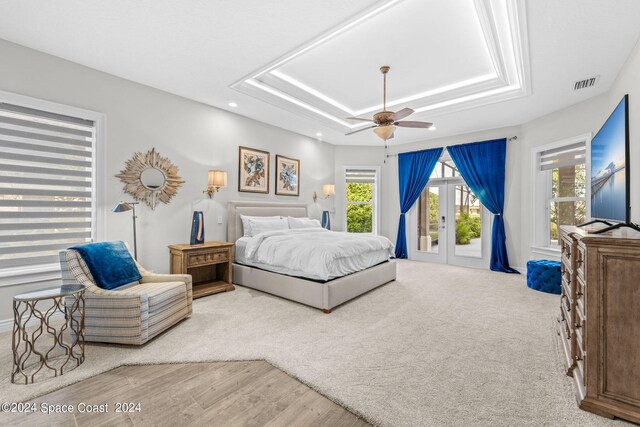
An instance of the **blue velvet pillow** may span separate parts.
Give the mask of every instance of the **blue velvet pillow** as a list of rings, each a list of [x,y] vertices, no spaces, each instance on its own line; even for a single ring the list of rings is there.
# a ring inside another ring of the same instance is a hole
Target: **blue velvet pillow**
[[[142,277],[130,253],[122,241],[117,241],[113,242],[103,242],[86,244],[69,248],[78,252],[87,265],[92,275],[97,286],[103,289],[109,290],[114,289],[132,282],[140,280]]]

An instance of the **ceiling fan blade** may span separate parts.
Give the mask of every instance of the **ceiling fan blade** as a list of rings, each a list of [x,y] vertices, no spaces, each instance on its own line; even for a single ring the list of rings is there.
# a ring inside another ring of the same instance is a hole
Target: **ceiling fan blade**
[[[433,124],[429,122],[411,121],[400,121],[393,123],[393,124],[400,127],[421,128],[429,128],[433,126]]]
[[[415,111],[410,108],[405,108],[393,114],[392,119],[395,121],[399,120],[406,117],[410,115]]]
[[[345,134],[345,136],[351,135],[365,130],[371,129],[377,127],[377,125],[374,125],[370,126],[355,130]]]
[[[364,118],[354,117],[348,117],[345,119],[352,120],[365,121],[369,122],[373,122],[373,120]]]

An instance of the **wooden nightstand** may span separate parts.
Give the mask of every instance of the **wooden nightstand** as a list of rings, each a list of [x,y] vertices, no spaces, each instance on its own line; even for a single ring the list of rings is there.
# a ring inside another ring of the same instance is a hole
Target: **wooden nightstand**
[[[233,243],[213,241],[197,245],[181,244],[169,245],[170,253],[170,273],[175,274],[191,274],[193,279],[193,299],[220,292],[235,290],[232,281],[232,253]]]

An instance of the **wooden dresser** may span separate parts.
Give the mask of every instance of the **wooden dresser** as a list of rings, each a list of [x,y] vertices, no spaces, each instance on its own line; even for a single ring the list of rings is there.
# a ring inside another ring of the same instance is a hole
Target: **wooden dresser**
[[[229,291],[235,289],[232,283],[232,253],[233,243],[225,242],[207,242],[197,245],[181,244],[169,245],[170,253],[170,273],[175,274],[191,274],[193,281],[193,299],[220,292]]]
[[[610,418],[617,417],[640,424],[640,233],[630,230],[618,230],[610,234],[600,235],[590,234],[576,227],[561,226],[562,271],[562,290],[558,326],[565,358],[566,373],[574,379],[579,408]]]

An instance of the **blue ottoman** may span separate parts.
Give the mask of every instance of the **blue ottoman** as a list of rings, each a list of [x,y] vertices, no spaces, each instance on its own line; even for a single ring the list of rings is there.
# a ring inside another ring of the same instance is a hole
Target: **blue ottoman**
[[[547,260],[532,260],[527,262],[527,286],[532,289],[548,293],[557,294],[561,294],[561,266],[560,262]]]

